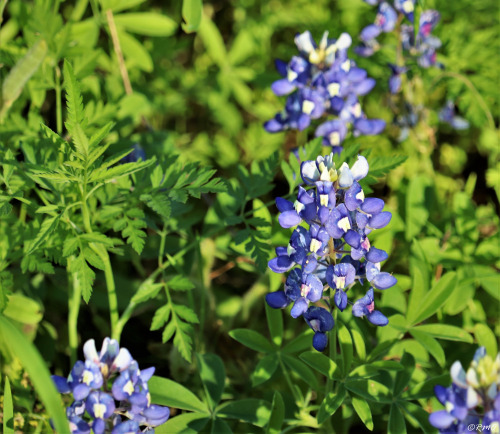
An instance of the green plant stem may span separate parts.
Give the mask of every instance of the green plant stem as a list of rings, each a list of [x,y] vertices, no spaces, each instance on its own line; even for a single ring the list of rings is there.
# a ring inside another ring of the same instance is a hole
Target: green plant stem
[[[330,337],[329,356],[332,361],[336,362],[337,348],[336,350],[337,342],[337,327],[336,329],[338,312],[337,308],[334,308],[333,316],[334,320],[335,326],[329,333]],[[333,384],[333,380],[328,378],[325,390],[325,398],[332,389]]]
[[[68,322],[68,335],[70,351],[70,358],[71,366],[73,366],[77,358],[78,338],[77,325],[79,313],[81,299],[82,293],[81,287],[75,273],[71,274],[72,282],[72,295],[68,301],[69,305]]]
[[[92,246],[94,251],[99,255],[104,264],[104,268],[105,278],[107,288],[109,308],[110,312],[111,330],[111,337],[119,341],[120,336],[117,332],[117,325],[119,321],[118,307],[118,303],[114,278],[113,272],[109,255],[105,247],[101,245],[100,247]]]
[[[55,71],[55,82],[56,104],[56,130],[57,134],[62,135],[62,112],[61,89],[61,72],[59,66],[56,66]],[[62,163],[62,161],[59,161],[60,166]],[[60,158],[62,156],[60,152]]]

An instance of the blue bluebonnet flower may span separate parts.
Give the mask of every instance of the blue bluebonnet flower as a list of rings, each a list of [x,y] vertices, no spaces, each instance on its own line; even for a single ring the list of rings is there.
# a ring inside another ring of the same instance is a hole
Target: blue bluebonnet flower
[[[139,143],[135,143],[132,148],[132,151],[128,154],[121,160],[123,163],[127,163],[136,162],[140,160],[145,161],[146,159],[146,154],[144,150]]]
[[[337,40],[328,38],[328,32],[325,32],[319,44],[314,41],[310,32],[307,31],[296,36],[294,40],[301,56],[294,56],[288,64],[282,61],[276,61],[276,66],[282,78],[274,82],[271,87],[274,93],[279,96],[288,95],[284,110],[263,125],[268,132],[277,132],[289,129],[303,130],[309,126],[312,120],[335,115],[335,120],[327,120],[316,129],[316,137],[323,137],[323,145],[332,147],[333,152],[340,152],[342,143],[346,137],[352,124],[355,135],[364,134],[378,134],[386,125],[379,119],[376,124],[367,122],[366,116],[362,111],[358,98],[370,92],[376,81],[368,77],[366,71],[358,67],[348,56],[348,49],[353,41],[347,33],[342,33]]]
[[[400,37],[404,50],[411,56],[417,58],[417,63],[422,67],[427,68],[433,66],[443,66],[436,61],[436,51],[441,45],[440,39],[430,34],[439,21],[440,17],[439,11],[431,10],[423,11],[420,16],[418,26],[417,36],[415,38],[414,19],[415,0],[394,0],[394,8],[386,2],[366,1],[370,4],[374,6],[378,4],[378,10],[374,24],[369,25],[362,30],[359,36],[361,43],[354,49],[357,54],[363,57],[369,57],[382,47],[376,39],[382,33],[388,33],[393,31],[398,20],[398,13],[401,18],[404,16],[411,24],[402,24],[400,29],[401,33]],[[389,85],[391,93],[398,93],[400,85],[399,76],[402,73],[393,70]]]
[[[456,361],[452,366],[450,372],[453,384],[447,388],[440,385],[435,386],[434,390],[438,401],[446,408],[429,414],[429,421],[431,425],[439,429],[441,433],[466,433],[471,431],[466,427],[473,425],[489,426],[490,432],[499,432],[500,428],[500,354],[494,359],[486,354],[485,347],[479,347],[468,370],[465,372],[460,362]]]
[[[461,130],[469,128],[469,122],[465,119],[457,115],[456,116],[456,111],[455,104],[450,99],[440,111],[439,114],[439,119],[443,122],[447,123],[453,128],[457,130]]]
[[[149,368],[141,371],[126,348],[120,348],[116,340],[105,338],[100,352],[98,353],[93,339],[86,342],[83,349],[86,362],[77,361],[67,379],[59,376],[51,376],[60,393],[71,393],[75,401],[68,407],[66,412],[72,434],[87,434],[92,430],[96,434],[111,432],[116,434],[149,432],[154,433],[154,427],[161,425],[168,420],[170,413],[169,408],[152,404],[148,388],[148,382],[154,372],[155,368]],[[125,420],[120,416],[126,416]]]
[[[275,201],[281,213],[278,220],[282,227],[287,228],[299,225],[293,232],[288,247],[277,247],[276,252],[277,256],[269,261],[269,266],[274,272],[281,273],[290,272],[286,280],[284,290],[279,290],[266,295],[266,301],[272,308],[284,308],[293,304],[290,313],[295,318],[302,316],[315,332],[312,346],[321,352],[327,345],[327,331],[333,327],[333,319],[330,309],[330,292],[332,292],[334,307],[344,311],[349,305],[353,305],[353,315],[360,317],[366,316],[372,324],[382,326],[387,324],[387,318],[380,312],[374,310],[373,287],[365,297],[353,304],[348,297],[357,282],[368,281],[374,288],[383,290],[394,286],[397,281],[390,273],[381,272],[380,263],[388,258],[387,253],[371,245],[367,237],[372,231],[386,226],[392,217],[391,213],[383,210],[385,205],[382,199],[365,197],[360,182],[369,173],[369,166],[365,157],[359,156],[352,166],[343,163],[337,171],[332,153],[324,157],[319,155],[316,160],[302,162],[300,170],[305,186],[299,188],[298,197],[295,203],[279,198]]]

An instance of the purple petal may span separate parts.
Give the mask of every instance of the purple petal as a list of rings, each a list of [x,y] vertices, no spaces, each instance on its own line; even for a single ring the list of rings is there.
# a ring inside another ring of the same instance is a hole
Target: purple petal
[[[276,94],[274,95],[281,96],[286,95],[292,92],[296,87],[295,85],[289,82],[287,78],[283,78],[274,82],[271,86],[272,91]]]
[[[384,261],[388,258],[388,254],[384,251],[376,248],[372,246],[366,255],[367,260],[374,263],[378,263]]]
[[[368,320],[373,324],[377,326],[383,326],[387,325],[389,321],[388,320],[380,311],[375,310],[367,315]]]
[[[344,236],[344,240],[352,247],[353,247],[357,249],[360,247],[361,237],[359,233],[351,229],[349,229]]]
[[[382,211],[384,207],[385,204],[383,200],[378,198],[366,198],[362,204],[360,205],[360,209],[364,212],[370,214],[376,214]]]
[[[276,309],[280,308],[284,308],[287,307],[290,302],[284,291],[280,290],[281,291],[272,292],[266,295],[265,299],[266,299],[267,304],[271,307]]]
[[[379,229],[385,227],[390,221],[392,217],[391,213],[387,211],[374,215],[372,218],[369,219],[368,224],[369,227],[375,229]]]
[[[280,197],[277,197],[275,201],[277,207],[280,212],[282,212],[289,211],[294,209],[293,203],[292,202]]]
[[[366,42],[377,37],[382,31],[381,27],[378,26],[374,24],[372,24],[367,26],[361,31],[360,35],[360,39],[365,42]]]
[[[381,272],[375,276],[371,282],[372,285],[376,288],[382,290],[389,288],[393,286],[397,283],[397,279],[392,275],[389,273],[385,272]]]
[[[362,135],[376,135],[381,133],[384,129],[386,124],[385,121],[378,119],[358,119],[354,122],[354,126]]]
[[[436,385],[434,388],[434,392],[436,396],[440,403],[444,406],[446,402],[447,394],[447,389],[444,387],[440,385]]]
[[[287,63],[280,59],[275,59],[275,66],[279,74],[284,77],[287,75]]]
[[[284,273],[290,270],[294,264],[290,257],[286,256],[278,256],[278,257],[271,259],[268,263],[269,268],[274,272],[277,273]]]
[[[356,85],[354,90],[357,95],[365,95],[369,93],[374,87],[376,83],[376,81],[372,78],[367,78]]]
[[[347,295],[343,290],[339,289],[340,290],[337,290],[334,296],[334,300],[337,307],[342,311],[347,307],[347,304],[348,300]]]
[[[449,414],[446,410],[442,410],[433,413],[429,415],[429,423],[436,428],[441,429],[445,429],[449,428],[451,424],[455,421],[455,418]]]
[[[290,313],[293,318],[296,318],[300,316],[305,313],[307,309],[309,304],[307,300],[303,297],[299,297],[295,302],[292,308]]]
[[[326,333],[318,332],[316,332],[313,338],[313,340],[312,344],[315,349],[320,352],[322,352],[325,350],[328,343],[328,338]]]
[[[61,393],[67,393],[71,392],[71,390],[66,379],[66,378],[60,376],[54,375],[51,376],[51,377],[56,386],[57,390]]]
[[[295,226],[301,223],[302,219],[297,213],[295,210],[289,210],[291,211],[286,211],[280,214],[279,219],[279,224],[284,228],[290,228]]]

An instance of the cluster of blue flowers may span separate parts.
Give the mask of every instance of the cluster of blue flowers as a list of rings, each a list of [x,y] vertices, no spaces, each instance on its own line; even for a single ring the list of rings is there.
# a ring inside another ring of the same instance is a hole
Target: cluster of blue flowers
[[[483,427],[484,432],[500,433],[500,354],[494,359],[487,354],[484,347],[480,347],[476,352],[469,368],[466,373],[460,362],[456,361],[451,368],[452,385],[447,388],[439,385],[435,386],[435,394],[440,403],[445,406],[445,410],[441,410],[433,413],[429,416],[429,422],[443,433],[467,433],[478,430],[479,425]]]
[[[439,111],[439,117],[440,121],[444,122],[450,125],[453,129],[460,130],[468,129],[470,125],[468,121],[462,117],[458,116],[456,113],[456,107],[453,101],[448,100],[443,108]]]
[[[372,230],[385,227],[391,220],[391,213],[383,210],[384,200],[376,198],[366,198],[358,181],[366,177],[369,167],[366,159],[360,155],[351,168],[345,163],[336,171],[332,153],[325,157],[320,156],[314,161],[306,161],[301,164],[301,176],[307,188],[300,186],[297,199],[294,203],[282,198],[277,198],[276,203],[280,212],[279,223],[284,228],[296,227],[291,236],[289,246],[276,248],[277,257],[269,261],[269,266],[276,274],[290,271],[283,290],[267,294],[266,301],[272,308],[284,308],[292,303],[291,316],[295,318],[302,316],[314,331],[313,347],[321,352],[327,347],[327,332],[335,326],[330,304],[330,288],[335,291],[333,298],[336,307],[342,311],[352,303],[352,315],[359,317],[366,317],[373,325],[386,326],[389,320],[379,311],[375,310],[373,289],[388,289],[398,281],[389,273],[380,271],[380,263],[388,258],[387,252],[371,246],[368,236]],[[353,303],[348,300],[348,291],[359,281],[362,285],[365,279],[372,285],[365,296]]]
[[[154,367],[149,368],[141,371],[127,349],[121,348],[116,340],[105,338],[100,353],[96,351],[95,343],[93,339],[86,342],[83,348],[86,361],[77,361],[67,379],[59,376],[52,376],[57,388],[60,393],[69,393],[73,395],[74,401],[66,410],[72,434],[88,434],[92,430],[96,434],[107,432],[114,434],[125,434],[146,432],[154,434],[154,428],[166,422],[171,412],[168,407],[151,404],[148,383],[154,372]]]
[[[431,10],[422,11],[419,18],[418,31],[415,35],[414,22],[414,18],[415,0],[394,0],[394,7],[385,1],[373,0],[363,0],[370,5],[378,5],[378,10],[374,24],[369,25],[362,30],[360,34],[361,44],[355,48],[355,52],[359,55],[365,57],[369,57],[381,47],[376,39],[381,33],[387,33],[392,32],[396,27],[396,25],[404,16],[410,24],[402,24],[400,29],[401,33],[401,41],[403,49],[413,57],[417,57],[417,63],[421,66],[425,68],[438,65],[436,59],[436,51],[441,45],[441,41],[431,33],[439,21],[440,17],[439,11]],[[394,65],[390,65],[393,72],[392,86],[390,82],[390,89],[392,93],[399,92],[399,87],[394,85],[398,80],[397,76],[406,71]]]
[[[277,69],[283,78],[272,83],[272,90],[278,96],[289,95],[284,110],[263,125],[266,130],[273,133],[289,129],[303,130],[311,124],[311,120],[333,114],[336,119],[326,121],[317,127],[315,135],[323,138],[323,145],[332,147],[332,152],[341,152],[342,144],[351,125],[354,135],[377,135],[385,128],[385,121],[377,119],[367,119],[361,108],[359,97],[370,92],[375,84],[375,80],[368,77],[366,71],[356,66],[355,62],[348,58],[348,49],[353,41],[347,33],[342,33],[338,39],[329,39],[326,31],[318,45],[314,42],[310,31],[297,35],[294,40],[301,55],[292,57],[289,63],[279,60],[275,61]]]

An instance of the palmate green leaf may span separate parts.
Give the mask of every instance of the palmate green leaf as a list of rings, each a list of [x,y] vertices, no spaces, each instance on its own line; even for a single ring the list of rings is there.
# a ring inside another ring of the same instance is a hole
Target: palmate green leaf
[[[432,181],[426,176],[421,175],[416,177],[411,178],[406,195],[406,208],[405,212],[406,216],[406,240],[409,241],[419,234],[426,223],[429,215],[429,212],[426,203],[426,190],[432,185]]]
[[[150,36],[170,36],[174,34],[178,25],[174,20],[164,15],[152,12],[133,12],[129,13],[123,13],[115,16],[114,21],[118,27],[122,27],[133,33]]]
[[[353,328],[350,330],[356,352],[360,360],[363,361],[366,359],[366,348],[365,343],[363,337],[360,332],[356,329]]]
[[[497,340],[493,331],[486,325],[481,323],[477,323],[474,327],[474,334],[476,338],[478,345],[485,347],[487,352],[491,357],[495,357],[498,351]]]
[[[323,354],[316,351],[308,351],[300,354],[299,358],[313,368],[328,378],[335,380],[342,380],[341,370],[335,362],[328,357]]]
[[[426,295],[418,312],[412,322],[413,325],[421,322],[433,315],[446,301],[455,289],[457,286],[456,272],[447,272],[432,288]]]
[[[203,354],[205,355],[196,354],[199,372],[209,403],[210,409],[214,409],[218,404],[221,398],[224,388],[226,376],[224,365],[222,359],[218,356],[214,354]]]
[[[53,217],[49,217],[45,218],[36,237],[27,253],[29,255],[39,248],[43,243],[56,229],[61,218],[62,214]]]
[[[345,399],[347,394],[344,384],[340,383],[338,386],[336,393],[334,391],[330,391],[325,398],[321,404],[320,408],[317,415],[318,423],[321,424],[327,419],[333,415],[340,407]]]
[[[265,353],[269,352],[273,352],[273,347],[265,337],[259,333],[253,330],[243,329],[234,329],[229,332],[229,336],[230,336],[234,339],[240,343],[253,350]]]
[[[401,402],[401,406],[404,410],[406,418],[412,421],[420,427],[424,433],[436,433],[436,428],[432,427],[428,420],[430,414],[419,405],[406,401]]]
[[[373,421],[371,411],[369,405],[366,401],[355,396],[352,396],[352,404],[357,414],[368,430],[373,431]]]
[[[474,342],[470,334],[461,328],[455,326],[444,324],[427,324],[425,325],[417,326],[412,328],[411,331],[415,331],[415,330],[428,333],[430,335],[436,338],[441,339],[471,343]]]
[[[151,55],[141,42],[125,31],[121,29],[118,29],[118,35],[123,52],[125,56],[127,68],[131,69],[136,68],[146,72],[153,72],[154,68],[154,64]]]
[[[441,375],[431,378],[426,381],[422,383],[419,383],[412,387],[402,395],[404,399],[411,400],[426,399],[434,396],[434,386],[439,385],[445,386],[449,385],[451,381],[449,373],[446,373]]]
[[[390,410],[389,417],[388,430],[388,434],[406,434],[407,430],[406,429],[406,425],[403,414],[401,412],[397,404],[393,403]]]
[[[261,384],[270,379],[275,372],[279,364],[279,360],[277,355],[275,353],[271,353],[262,358],[258,363],[251,375],[252,388]]]
[[[185,22],[182,25],[183,30],[187,33],[191,33],[197,31],[200,25],[202,17],[202,0],[183,0],[182,11],[182,15]]]
[[[182,433],[183,434],[196,434],[202,432],[210,419],[205,413],[185,413],[171,418],[164,424],[157,427],[155,427],[155,433],[160,434]]]
[[[267,427],[266,428],[266,434],[280,434],[282,431],[282,427],[284,419],[285,413],[285,407],[283,399],[279,391],[275,391],[274,394],[271,409],[271,416]]]
[[[12,356],[18,358],[21,364],[28,374],[33,385],[41,401],[47,410],[51,418],[57,432],[63,433],[70,432],[68,423],[61,398],[51,378],[44,361],[32,343],[6,318],[0,313],[0,338],[2,342],[2,347],[7,349]]]
[[[48,47],[45,40],[38,40],[16,64],[4,80],[2,86],[2,96],[1,94],[2,105],[0,109],[0,119],[2,119],[12,105],[17,99],[28,81],[38,69],[43,61],[47,53]]]
[[[339,322],[337,329],[338,338],[341,350],[342,356],[344,377],[350,370],[353,358],[353,344],[351,335],[348,329],[344,324]]]
[[[393,395],[396,397],[400,395],[410,383],[411,377],[415,369],[415,360],[412,354],[405,351],[400,361],[402,369],[396,375],[394,383],[393,391]]]
[[[161,377],[153,376],[148,382],[149,391],[151,395],[151,402],[155,404],[162,405],[184,410],[193,411],[207,415],[210,413],[206,405],[195,395],[191,391],[175,381]]]
[[[271,337],[272,341],[276,346],[280,347],[282,343],[283,337],[283,322],[282,311],[279,309],[274,309],[270,307],[266,302],[265,307],[267,322]]]
[[[311,344],[314,332],[309,328],[303,332],[295,338],[289,342],[283,347],[282,351],[289,354],[303,351],[311,348]]]
[[[411,334],[433,357],[434,357],[440,366],[444,367],[446,360],[445,354],[443,349],[437,340],[427,333],[417,330],[413,329],[409,329]]]
[[[231,428],[227,422],[220,418],[216,418],[212,420],[211,433],[212,434],[233,434]]]
[[[292,372],[296,373],[299,378],[304,381],[313,389],[318,389],[318,382],[316,376],[306,364],[294,356],[285,354],[281,356],[284,363]]]
[[[394,371],[399,371],[403,369],[400,363],[394,361],[386,360],[381,360],[368,364],[360,365],[355,368],[349,372],[349,378],[356,379],[363,378],[367,378],[379,375],[381,370]]]
[[[3,434],[14,434],[13,404],[11,389],[9,380],[6,375],[5,380],[3,407]]]
[[[360,380],[350,381],[345,383],[345,387],[350,391],[368,400],[381,403],[388,403],[392,402],[391,391],[384,385],[374,380]]]
[[[231,402],[221,406],[216,410],[216,414],[221,417],[243,421],[263,428],[269,421],[271,415],[270,411],[272,406],[267,401],[249,398]]]

